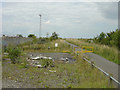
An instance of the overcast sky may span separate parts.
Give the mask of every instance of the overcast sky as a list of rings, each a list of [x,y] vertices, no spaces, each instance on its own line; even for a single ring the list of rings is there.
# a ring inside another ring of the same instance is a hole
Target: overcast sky
[[[90,2],[45,2],[26,2],[21,3],[9,2],[3,2],[2,5],[2,29],[2,33],[6,35],[11,35],[22,34],[23,36],[27,36],[27,35],[32,33],[38,36],[39,34],[39,25],[40,21],[39,14],[43,15],[42,16],[42,29],[41,34],[42,32],[42,36],[46,36],[46,33],[49,33],[50,36],[52,32],[56,32],[58,33],[60,37],[67,38],[92,38],[95,36],[96,36],[102,32],[109,32],[114,30],[118,28],[118,3],[116,2],[96,2],[98,3]]]

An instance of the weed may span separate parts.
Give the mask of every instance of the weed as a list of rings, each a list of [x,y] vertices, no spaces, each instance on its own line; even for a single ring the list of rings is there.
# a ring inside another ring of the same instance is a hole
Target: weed
[[[118,60],[118,54],[119,56],[118,51],[118,49],[114,47],[110,47],[105,45],[103,45],[92,43],[88,43],[83,40],[72,39],[68,39],[65,41],[69,41],[67,42],[80,46],[78,47],[86,46],[90,46],[94,47],[94,51],[93,49],[94,53],[95,53],[109,60],[110,61],[111,61],[117,64],[120,64],[120,60]]]

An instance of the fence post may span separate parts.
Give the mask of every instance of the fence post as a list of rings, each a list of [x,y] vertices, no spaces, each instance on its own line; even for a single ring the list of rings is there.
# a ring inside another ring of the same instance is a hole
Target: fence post
[[[91,67],[94,68],[94,61],[91,61]]]
[[[112,80],[111,76],[113,76],[110,72],[109,77],[109,82],[108,83],[110,84],[108,84],[111,88],[112,86]]]

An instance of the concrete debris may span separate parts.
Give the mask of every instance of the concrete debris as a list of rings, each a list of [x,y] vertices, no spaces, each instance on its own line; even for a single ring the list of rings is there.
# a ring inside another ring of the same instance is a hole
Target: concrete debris
[[[46,59],[52,60],[52,58],[50,57],[41,56],[37,56],[35,57],[31,57],[32,60],[35,60]]]
[[[69,61],[66,61],[66,63],[69,63]]]
[[[45,56],[41,55],[42,54],[36,55],[33,54],[28,57],[30,58],[27,58],[27,60],[31,66],[41,68],[45,68],[49,66],[52,67],[56,67],[49,62],[48,64],[48,62],[44,65],[42,67],[41,63],[44,62],[40,60],[50,60],[54,61],[57,60],[57,62],[64,63],[68,63],[73,61],[75,60],[69,57],[64,57],[60,58],[62,57],[54,58],[55,57],[51,58],[53,57],[48,57],[51,55],[47,56],[49,55]],[[55,72],[57,71],[51,70],[49,71],[51,72]]]
[[[66,59],[64,58],[62,58],[59,60],[66,61]]]
[[[45,72],[44,72],[44,74],[49,74]]]
[[[68,58],[64,58],[66,59],[67,62],[68,60]]]
[[[56,70],[48,70],[51,72],[56,72]]]
[[[39,60],[40,58],[38,55],[37,57],[33,57],[30,59],[35,60]]]
[[[8,55],[8,53],[4,53],[4,55]]]
[[[48,48],[49,51],[50,47],[50,45]]]
[[[29,55],[32,56],[33,56],[33,54]]]
[[[35,65],[36,67],[41,68],[42,68],[42,65]]]
[[[61,58],[60,60],[64,61],[68,61],[70,59],[66,58]]]
[[[28,62],[32,60],[28,59],[27,59]]]
[[[47,58],[50,60],[52,60],[52,58],[50,57]]]

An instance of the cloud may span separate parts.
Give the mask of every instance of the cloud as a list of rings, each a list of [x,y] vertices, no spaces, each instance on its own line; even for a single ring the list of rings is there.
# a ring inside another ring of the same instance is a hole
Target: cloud
[[[2,3],[0,3],[0,38],[2,35]]]
[[[98,0],[100,1],[96,0],[2,0],[2,2],[118,2],[120,0]]]
[[[107,3],[96,3],[98,9],[105,18],[112,19],[118,19],[118,3],[116,2],[111,2],[113,3],[109,2]]]
[[[50,21],[49,20],[44,23],[46,24],[50,24]]]
[[[58,3],[57,2],[51,3],[53,2],[47,3],[43,2],[39,3],[33,3],[3,3],[3,31],[4,33],[15,34],[20,33],[24,35],[28,35],[30,33],[35,33],[38,37],[39,33],[39,22],[40,24],[39,14],[42,14],[42,36],[46,36],[46,32],[53,33],[51,32],[56,32],[63,37],[93,37],[103,31],[106,32],[116,29],[118,24],[117,23],[117,18],[116,20],[117,15],[117,11],[115,10],[117,7],[115,3],[108,3],[102,2],[104,3],[84,2],[74,2],[68,3],[64,2]]]

